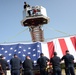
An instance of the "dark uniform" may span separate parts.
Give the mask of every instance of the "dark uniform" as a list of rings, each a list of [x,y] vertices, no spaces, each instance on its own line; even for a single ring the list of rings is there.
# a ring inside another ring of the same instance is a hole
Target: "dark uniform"
[[[9,66],[6,60],[5,60],[3,55],[1,55],[0,60],[1,67],[2,69],[4,74],[6,75],[6,71]]]
[[[11,69],[11,75],[20,75],[20,73],[21,61],[17,56],[18,55],[14,54],[14,59],[13,57],[10,61]]]
[[[24,3],[24,8],[25,10],[28,6],[29,7],[31,6],[25,2]]]
[[[60,61],[60,57],[58,57],[56,52],[54,52],[54,58],[53,56],[50,60],[50,63],[52,63],[53,69],[53,75],[61,75],[61,70]]]
[[[66,53],[67,54],[63,56],[61,60],[64,60],[65,64],[65,69],[66,75],[71,75],[69,74],[74,75],[75,75],[74,68],[74,59],[73,55],[69,54],[69,51],[67,49]]]
[[[33,62],[28,55],[27,57],[26,55],[26,58],[23,63],[24,73],[24,75],[33,75],[33,67],[34,63]]]
[[[27,9],[25,8],[30,7],[30,5],[25,2],[24,3],[24,9]],[[31,16],[31,10],[26,11],[28,12],[29,16]]]
[[[37,63],[39,65],[40,69],[40,75],[47,75],[46,66],[47,68],[47,62],[50,60],[45,56],[44,55],[42,52],[40,55],[40,58],[38,58]]]

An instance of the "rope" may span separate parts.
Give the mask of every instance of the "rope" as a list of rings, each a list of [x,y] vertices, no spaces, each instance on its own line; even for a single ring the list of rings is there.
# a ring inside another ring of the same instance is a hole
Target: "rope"
[[[50,28],[46,26],[46,28],[56,31],[60,33],[65,34],[69,36],[71,35],[67,33],[56,29],[52,28]]]
[[[11,40],[19,35],[28,29],[27,27],[26,29],[25,29],[22,31],[18,33],[14,36],[13,36],[8,39],[6,39],[8,40],[4,42],[6,42],[10,40]]]
[[[3,43],[5,43],[13,39],[18,36],[22,33],[28,29],[27,27],[26,29],[25,29],[22,31],[18,33],[14,36],[13,36],[8,39],[6,39],[8,40]],[[69,34],[59,30],[53,29],[55,28],[50,28],[46,26],[45,25],[46,29],[47,29],[47,28],[54,31],[64,34],[68,35],[69,36],[73,36]],[[44,41],[48,41],[50,39],[55,39],[53,38],[47,38],[49,39],[44,39]],[[29,42],[31,41],[26,41]],[[75,33],[74,35],[76,35]],[[65,36],[64,35],[64,37],[65,37]],[[57,37],[56,36],[56,38],[57,38]]]

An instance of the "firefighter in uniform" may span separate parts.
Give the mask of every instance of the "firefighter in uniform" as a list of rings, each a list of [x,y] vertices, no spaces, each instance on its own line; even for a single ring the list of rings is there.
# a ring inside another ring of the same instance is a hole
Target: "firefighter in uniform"
[[[60,57],[58,57],[56,52],[54,52],[54,56],[50,59],[50,63],[52,63],[53,69],[53,75],[61,75],[61,70],[60,61],[61,63]]]
[[[49,61],[49,59],[45,56],[44,55],[42,52],[40,55],[40,58],[38,58],[37,63],[39,65],[40,69],[40,75],[47,75],[47,71],[46,70],[47,64]]]
[[[71,75],[69,74],[74,75],[75,75],[74,68],[74,56],[70,54],[68,50],[66,50],[66,55],[65,55],[60,59],[63,60],[64,60],[65,64],[65,71],[66,75]]]

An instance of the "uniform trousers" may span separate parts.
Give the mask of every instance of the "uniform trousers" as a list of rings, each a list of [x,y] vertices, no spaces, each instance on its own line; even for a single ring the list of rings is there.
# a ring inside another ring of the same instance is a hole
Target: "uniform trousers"
[[[65,71],[66,75],[71,75],[69,74],[74,75],[75,75],[74,68],[75,67],[71,65],[67,67],[66,66]]]
[[[40,68],[40,75],[47,75],[47,73],[46,68]]]
[[[11,70],[11,75],[20,75],[20,70]]]
[[[53,69],[53,75],[61,75],[61,68],[57,67]]]
[[[32,70],[24,70],[24,75],[34,75]]]

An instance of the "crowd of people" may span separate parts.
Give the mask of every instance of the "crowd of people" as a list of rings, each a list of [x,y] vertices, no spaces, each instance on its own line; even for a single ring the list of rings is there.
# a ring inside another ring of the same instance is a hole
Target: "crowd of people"
[[[54,56],[53,57],[49,59],[47,57],[46,58],[42,52],[41,55],[39,56],[41,56],[37,61],[37,63],[40,67],[40,75],[48,75],[47,70],[46,72],[47,62],[51,62],[50,63],[52,66],[52,71],[51,75],[62,75],[61,65],[61,61],[64,60],[65,68],[65,74],[68,75],[75,75],[74,61],[74,56],[70,54],[68,50],[66,50],[66,54],[61,58],[58,56],[57,55],[56,51],[55,53],[54,51]]]
[[[74,62],[74,56],[70,54],[68,50],[66,50],[66,54],[61,58],[57,56],[57,52],[54,52],[54,56],[51,58],[50,59],[46,57],[43,53],[41,53],[39,58],[37,60],[37,65],[39,66],[40,74],[41,75],[50,75],[48,74],[47,65],[49,65],[51,64],[52,68],[52,72],[51,75],[62,75],[61,65],[61,61],[64,60],[65,66],[65,74],[68,75],[75,75]],[[24,75],[34,75],[33,69],[34,67],[34,63],[32,59],[28,56],[26,56],[24,62],[23,60],[23,64],[19,57],[15,54],[14,53],[14,57],[10,59],[11,71],[11,75],[20,75],[20,68],[23,68],[24,69],[23,74]],[[7,75],[6,72],[7,69],[9,69],[9,65],[6,60],[5,60],[3,55],[1,55],[0,58],[0,75]]]

